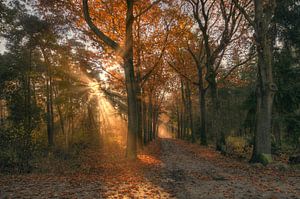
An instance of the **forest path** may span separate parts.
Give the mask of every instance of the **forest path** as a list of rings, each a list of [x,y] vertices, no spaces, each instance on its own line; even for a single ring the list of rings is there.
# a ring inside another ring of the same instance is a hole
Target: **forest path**
[[[151,198],[177,198],[181,199],[216,198],[281,198],[299,198],[300,194],[300,174],[294,171],[281,171],[271,166],[265,167],[249,165],[247,162],[239,162],[230,158],[223,156],[211,149],[192,144],[178,140],[164,138],[150,143],[138,156],[136,161],[127,161],[124,157],[124,152],[116,148],[110,149],[105,152],[96,148],[91,149],[85,152],[80,168],[74,172],[57,173],[49,174],[37,173],[22,175],[0,175],[0,199],[1,197],[1,191],[9,198]]]
[[[161,155],[162,167],[160,175],[163,183],[160,185],[167,190],[171,189],[176,197],[185,199],[194,198],[245,198],[245,199],[252,198],[300,198],[300,177],[299,173],[280,171],[271,166],[266,168],[257,166],[252,166],[245,162],[238,162],[230,158],[223,156],[211,149],[202,147],[179,140],[169,139],[161,139]]]

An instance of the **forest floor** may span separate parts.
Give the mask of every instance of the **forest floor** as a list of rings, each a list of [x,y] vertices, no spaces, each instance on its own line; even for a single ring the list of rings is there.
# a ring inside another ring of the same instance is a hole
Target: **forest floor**
[[[82,163],[79,169],[75,171],[67,171],[60,173],[35,173],[19,175],[0,175],[0,198],[45,198],[164,198],[246,198],[244,199],[253,198],[300,198],[300,175],[299,170],[288,169],[275,166],[275,164],[265,167],[258,165],[253,165],[223,156],[214,150],[178,140],[170,139],[158,139],[147,146],[139,155],[137,161],[128,161],[124,158],[124,154],[119,152],[117,148],[106,150],[100,150],[96,148],[89,149],[81,159]]]

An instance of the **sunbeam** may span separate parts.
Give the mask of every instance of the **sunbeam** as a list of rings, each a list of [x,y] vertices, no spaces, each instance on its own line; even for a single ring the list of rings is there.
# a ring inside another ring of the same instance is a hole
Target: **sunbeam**
[[[107,149],[114,147],[120,148],[118,149],[123,150],[126,148],[125,142],[126,144],[127,124],[125,120],[124,120],[116,109],[106,97],[101,88],[99,82],[87,77],[83,75],[81,78],[87,86],[88,94],[89,92],[88,102],[93,99],[97,101],[97,107],[94,107],[95,110],[97,110],[99,117],[99,135],[102,142],[103,147]]]

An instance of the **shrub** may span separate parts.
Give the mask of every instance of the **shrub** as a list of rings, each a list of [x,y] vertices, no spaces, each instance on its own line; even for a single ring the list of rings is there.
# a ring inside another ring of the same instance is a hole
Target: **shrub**
[[[229,154],[233,155],[237,155],[241,157],[245,157],[251,150],[250,144],[248,140],[246,138],[235,136],[228,136],[226,139],[226,153]]]
[[[17,171],[18,172],[28,172],[31,170],[30,161],[32,157],[33,146],[32,143],[30,132],[24,130],[23,126],[15,126],[17,127],[5,128],[1,128],[0,133],[0,149],[1,147],[0,156],[0,171],[5,172]]]

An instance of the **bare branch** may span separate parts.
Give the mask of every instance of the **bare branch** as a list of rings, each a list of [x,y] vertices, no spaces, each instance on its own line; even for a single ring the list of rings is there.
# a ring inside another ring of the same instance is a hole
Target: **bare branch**
[[[235,5],[243,15],[248,22],[252,27],[255,27],[255,23],[254,22],[250,17],[246,10],[238,3],[238,0],[232,0]],[[245,5],[248,6],[250,4],[251,0]]]
[[[161,60],[163,56],[167,46],[169,34],[169,33],[168,31],[164,41],[164,45],[162,49],[159,57],[156,62],[155,62],[153,66],[141,79],[142,81],[141,86],[143,86],[143,85],[151,75],[155,69],[159,64],[159,63]]]
[[[237,64],[231,68],[227,74],[220,80],[223,81],[229,76],[230,76],[231,73],[237,68],[247,63],[253,59],[256,55],[256,53],[253,53],[255,54],[249,56],[249,58],[248,58],[242,62],[238,64]]]
[[[216,68],[214,69],[215,73],[219,68],[221,64],[221,62],[223,59],[226,49],[226,47],[225,47],[222,52],[219,59],[218,63],[216,64]]]
[[[192,80],[187,76],[179,71],[171,62],[167,61],[168,65],[174,70],[175,70],[176,73],[187,80],[193,84],[197,86],[199,86],[199,83],[195,82]]]
[[[189,53],[190,53],[195,62],[198,68],[200,64],[200,63],[197,57],[190,47],[189,44],[187,49]]]

